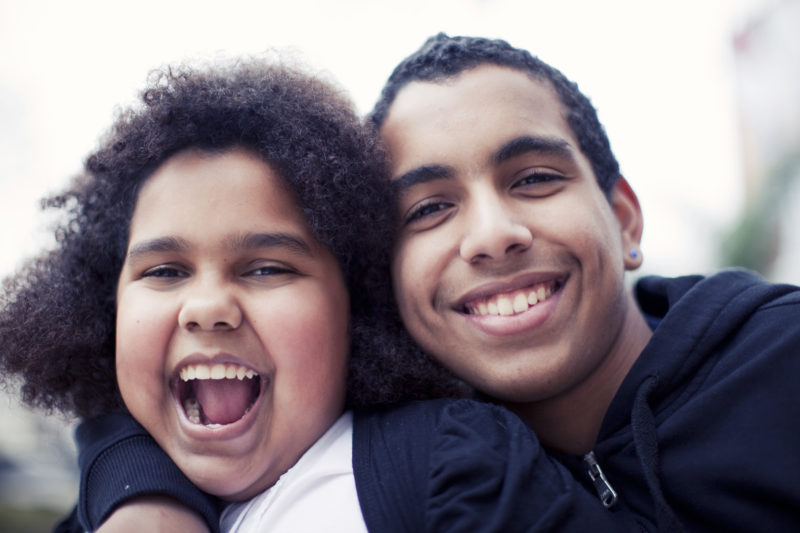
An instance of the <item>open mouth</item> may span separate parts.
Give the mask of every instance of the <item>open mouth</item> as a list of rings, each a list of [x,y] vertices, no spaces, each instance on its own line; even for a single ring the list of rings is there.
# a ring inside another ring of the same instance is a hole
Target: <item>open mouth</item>
[[[177,382],[177,398],[184,411],[187,418],[191,423],[212,427],[231,424],[243,418],[255,403],[261,393],[261,378],[258,373],[241,365],[230,363],[218,363],[216,364],[191,364],[181,368]]]
[[[563,281],[554,280],[524,288],[496,294],[489,297],[475,299],[466,303],[461,311],[466,314],[477,315],[512,316],[526,311],[530,308],[546,300],[563,286]]]

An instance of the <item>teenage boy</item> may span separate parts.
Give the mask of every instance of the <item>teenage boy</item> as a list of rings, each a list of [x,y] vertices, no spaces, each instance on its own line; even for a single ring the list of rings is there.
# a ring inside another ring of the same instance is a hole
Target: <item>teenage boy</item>
[[[393,179],[399,195],[399,232],[393,260],[393,282],[404,325],[423,348],[465,381],[518,413],[578,480],[592,481],[609,509],[626,509],[655,522],[660,530],[789,531],[800,527],[800,455],[800,404],[796,379],[800,371],[800,288],[769,284],[747,271],[727,271],[710,277],[644,278],[630,291],[623,273],[641,266],[642,212],[632,188],[623,177],[592,104],[562,73],[502,41],[441,35],[433,37],[394,70],[371,116],[391,155]]]

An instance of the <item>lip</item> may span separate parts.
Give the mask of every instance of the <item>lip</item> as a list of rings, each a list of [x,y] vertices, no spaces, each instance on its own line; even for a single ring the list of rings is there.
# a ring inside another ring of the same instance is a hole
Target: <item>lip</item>
[[[235,439],[247,433],[255,423],[258,418],[256,414],[259,410],[264,400],[268,388],[272,383],[267,373],[254,368],[249,364],[236,357],[226,353],[221,353],[211,357],[198,353],[182,358],[180,364],[173,369],[172,377],[169,382],[171,394],[181,429],[187,437],[199,441],[222,441]],[[237,364],[253,370],[258,373],[260,381],[260,392],[255,401],[241,419],[229,424],[214,426],[208,426],[191,422],[188,418],[180,401],[177,384],[180,379],[179,375],[180,369],[188,365],[199,364]]]
[[[459,313],[463,312],[466,305],[474,300],[489,298],[499,294],[515,291],[548,282],[556,282],[559,288],[557,292],[560,292],[567,280],[568,276],[550,272],[539,272],[535,273],[529,273],[515,277],[509,281],[497,281],[486,283],[472,289],[456,300],[453,309]]]

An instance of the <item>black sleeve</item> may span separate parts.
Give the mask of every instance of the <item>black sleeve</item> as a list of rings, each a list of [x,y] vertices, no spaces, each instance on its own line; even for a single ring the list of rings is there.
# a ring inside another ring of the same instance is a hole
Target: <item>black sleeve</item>
[[[217,499],[201,491],[192,484],[154,440],[131,416],[122,414],[109,414],[82,422],[76,430],[76,439],[79,454],[78,461],[81,474],[77,516],[82,527],[89,531],[96,529],[117,506],[133,498],[146,495],[155,495],[171,497],[202,516],[212,532],[219,533],[220,504]]]
[[[511,532],[552,531],[597,532],[644,531],[646,527],[629,514],[608,511],[596,497],[576,481],[565,467],[547,455],[535,435],[518,417],[501,407],[465,400],[448,402],[426,402],[409,409],[385,412],[378,420],[371,416],[356,424],[354,438],[354,470],[362,509],[370,531],[430,531]]]

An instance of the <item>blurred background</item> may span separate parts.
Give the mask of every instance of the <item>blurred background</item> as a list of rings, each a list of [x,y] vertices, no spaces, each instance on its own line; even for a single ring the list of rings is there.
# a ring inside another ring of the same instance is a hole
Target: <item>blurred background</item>
[[[732,265],[748,266],[774,281],[800,282],[800,132],[800,0],[674,0],[670,2],[627,0],[406,0],[402,2],[356,0],[230,1],[140,0],[136,2],[0,0],[0,277],[12,273],[25,258],[53,242],[37,200],[65,185],[114,118],[115,109],[133,103],[151,68],[188,59],[258,54],[273,48],[301,60],[349,90],[360,112],[367,113],[394,65],[437,31],[503,38],[554,65],[579,84],[598,109],[626,177],[637,191],[645,214],[644,267],[635,275],[701,273]],[[18,405],[15,389],[0,394],[0,532],[45,531],[75,502],[77,482],[70,420],[57,414],[34,413]]]

